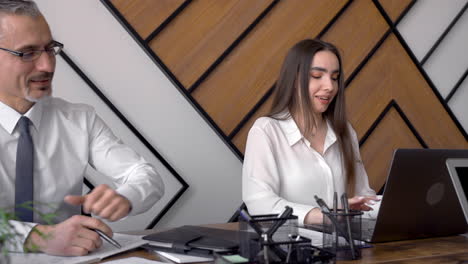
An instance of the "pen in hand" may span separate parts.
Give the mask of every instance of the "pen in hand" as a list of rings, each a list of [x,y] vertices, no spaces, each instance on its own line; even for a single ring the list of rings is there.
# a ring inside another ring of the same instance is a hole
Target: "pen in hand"
[[[100,230],[98,229],[90,229],[96,232],[100,237],[117,248],[121,249],[121,246],[117,241],[110,237],[106,234]]]

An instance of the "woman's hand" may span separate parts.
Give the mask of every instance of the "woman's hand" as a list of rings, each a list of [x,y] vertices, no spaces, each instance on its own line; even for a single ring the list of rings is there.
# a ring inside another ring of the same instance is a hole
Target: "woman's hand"
[[[350,209],[355,210],[365,211],[369,211],[374,210],[368,205],[371,205],[376,204],[374,203],[381,200],[375,196],[355,196],[355,197],[348,199],[348,201]]]

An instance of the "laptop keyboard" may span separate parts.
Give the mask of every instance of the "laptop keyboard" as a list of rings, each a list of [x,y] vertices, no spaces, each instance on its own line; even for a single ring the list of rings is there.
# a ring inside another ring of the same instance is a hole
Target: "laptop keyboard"
[[[370,241],[374,232],[376,223],[376,219],[362,218],[362,225],[361,234],[362,240],[366,241]]]

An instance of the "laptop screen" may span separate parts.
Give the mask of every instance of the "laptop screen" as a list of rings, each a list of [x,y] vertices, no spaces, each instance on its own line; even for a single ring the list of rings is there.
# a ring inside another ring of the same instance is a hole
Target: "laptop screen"
[[[468,224],[468,164],[468,159],[464,159],[456,158],[452,159],[448,158],[446,162],[451,178],[464,214]]]
[[[459,178],[461,187],[464,192],[465,196],[468,197],[468,167],[456,167],[456,170],[458,177]]]

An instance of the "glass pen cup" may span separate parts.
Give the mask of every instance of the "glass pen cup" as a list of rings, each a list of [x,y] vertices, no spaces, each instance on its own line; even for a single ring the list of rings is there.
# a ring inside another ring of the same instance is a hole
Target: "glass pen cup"
[[[288,246],[291,242],[291,237],[298,237],[298,217],[294,215],[287,217],[283,218],[279,218],[277,214],[267,214],[265,215],[253,215],[251,221],[257,223],[261,228],[265,232],[273,226],[276,222],[281,221],[281,224],[277,230],[273,235],[272,240],[275,242],[273,243],[278,245],[287,251],[288,250]],[[245,257],[252,261],[256,258],[258,253],[262,250],[262,242],[259,237],[255,236],[255,238],[250,237],[244,241],[240,241],[240,255]],[[239,222],[239,226],[241,231],[253,232],[256,233],[254,229],[245,220],[241,219]]]
[[[361,258],[361,249],[364,244],[362,240],[362,216],[363,212],[354,210],[350,210],[347,214],[342,208],[335,211],[331,210],[330,212],[323,212],[323,248],[328,251],[336,255],[336,260],[355,260]]]

